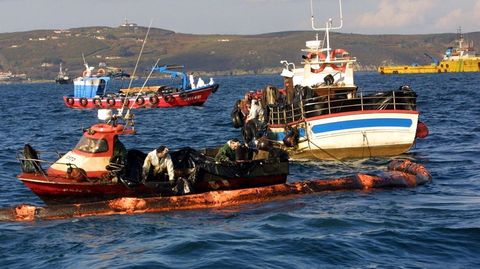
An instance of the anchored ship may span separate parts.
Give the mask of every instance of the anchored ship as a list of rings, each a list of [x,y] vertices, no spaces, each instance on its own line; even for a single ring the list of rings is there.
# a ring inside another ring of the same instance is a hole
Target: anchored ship
[[[407,74],[430,73],[440,73],[463,72],[480,72],[480,55],[476,54],[473,42],[466,42],[463,35],[459,29],[458,37],[455,41],[456,45],[455,47],[448,47],[440,61],[433,57],[426,54],[426,56],[432,58],[433,63],[429,65],[411,65],[389,66],[380,66],[377,71],[382,74]]]

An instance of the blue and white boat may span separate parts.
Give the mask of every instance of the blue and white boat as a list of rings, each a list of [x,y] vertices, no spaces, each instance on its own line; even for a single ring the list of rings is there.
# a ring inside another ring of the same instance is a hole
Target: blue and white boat
[[[137,109],[138,108],[145,108],[149,109],[158,108],[167,108],[181,106],[201,106],[206,102],[211,93],[215,93],[219,89],[219,84],[214,82],[212,77],[207,84],[199,77],[196,83],[193,75],[188,75],[184,69],[184,65],[165,65],[161,66],[155,65],[152,69],[152,71],[171,78],[170,84],[161,85],[144,85],[140,87],[131,87],[124,89],[118,89],[112,90],[110,86],[111,76],[107,74],[103,68],[99,69],[94,75],[93,68],[85,64],[86,68],[82,76],[77,78],[73,81],[74,85],[74,94],[63,97],[64,102],[67,107],[77,109],[120,109],[125,107]]]
[[[242,133],[246,143],[250,143],[263,134],[277,146],[287,149],[291,159],[330,159],[361,158],[379,156],[393,156],[407,152],[414,144],[418,137],[425,138],[428,134],[427,126],[419,122],[419,112],[416,106],[416,93],[408,86],[400,86],[393,90],[377,92],[359,91],[354,82],[354,65],[357,59],[350,56],[346,50],[331,48],[329,31],[341,29],[343,24],[341,0],[339,0],[340,8],[340,26],[332,27],[332,18],[327,21],[324,28],[315,27],[312,7],[312,30],[325,32],[325,38],[320,41],[316,35],[316,40],[307,41],[302,63],[303,67],[297,68],[294,63],[282,61],[284,68],[281,74],[284,80],[284,89],[279,90],[271,86],[246,96],[246,100],[242,100],[235,105],[232,115],[234,126],[238,127],[242,126]],[[244,105],[256,99],[261,103],[263,108],[263,116],[248,116]]]

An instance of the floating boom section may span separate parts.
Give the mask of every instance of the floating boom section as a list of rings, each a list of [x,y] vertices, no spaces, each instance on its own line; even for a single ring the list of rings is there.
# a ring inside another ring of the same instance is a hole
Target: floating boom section
[[[302,195],[330,191],[355,190],[365,190],[383,188],[413,187],[431,182],[431,176],[424,166],[406,160],[402,161],[394,160],[388,166],[388,170],[377,175],[359,174],[352,176],[334,179],[322,180],[310,180],[285,184],[281,184],[264,187],[225,191],[215,191],[199,194],[180,196],[144,198],[120,198],[107,201],[91,203],[60,205],[41,207],[23,204],[12,208],[0,209],[0,221],[20,221],[53,220],[94,216],[102,216],[122,214],[135,214],[182,210],[219,208],[291,198]]]

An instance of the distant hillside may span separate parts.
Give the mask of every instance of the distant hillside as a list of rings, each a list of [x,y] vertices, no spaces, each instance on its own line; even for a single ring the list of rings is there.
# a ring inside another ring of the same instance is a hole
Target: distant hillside
[[[308,31],[282,32],[257,35],[197,35],[177,33],[167,30],[153,28],[150,32],[140,64],[139,75],[144,75],[159,57],[161,64],[183,64],[191,71],[221,74],[261,73],[278,72],[281,68],[280,61],[284,59],[299,64],[306,40],[313,40],[316,32]],[[51,79],[55,77],[60,62],[75,76],[81,74],[83,67],[82,52],[90,66],[96,66],[103,61],[109,66],[122,68],[128,72],[132,72],[147,29],[143,27],[89,27],[57,31],[47,30],[0,34],[0,71],[11,71],[15,73],[25,73],[30,77],[36,79]],[[403,35],[367,35],[332,33],[331,42],[335,48],[344,48],[357,58],[359,70],[373,70],[379,65],[386,63],[395,64],[428,63],[432,61],[423,54],[427,53],[439,59],[447,46],[453,45],[456,34]],[[464,34],[466,38],[480,45],[480,32]]]

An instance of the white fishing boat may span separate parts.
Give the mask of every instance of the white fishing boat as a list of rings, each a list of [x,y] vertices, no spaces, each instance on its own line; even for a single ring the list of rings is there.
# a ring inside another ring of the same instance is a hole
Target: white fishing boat
[[[70,84],[73,82],[72,78],[68,75],[67,70],[64,71],[62,67],[62,63],[60,63],[59,72],[55,80],[56,83],[61,84]]]
[[[416,106],[416,93],[408,86],[396,86],[394,90],[372,92],[360,91],[354,83],[354,65],[356,61],[345,49],[331,48],[330,31],[341,29],[343,25],[341,0],[339,0],[340,22],[339,26],[333,26],[333,20],[329,19],[322,28],[316,27],[311,4],[312,15],[311,22],[313,31],[323,31],[325,35],[323,40],[318,40],[318,32],[315,40],[306,42],[306,48],[301,67],[296,67],[295,63],[282,61],[284,68],[281,74],[284,80],[284,88],[279,90],[274,87],[267,86],[263,90],[247,95],[245,100],[238,101],[232,112],[232,120],[235,127],[241,127],[245,142],[249,143],[262,134],[279,146],[287,148],[291,159],[336,159],[399,155],[408,151],[414,144],[418,137],[425,137],[429,134],[426,125],[419,123],[419,112]],[[247,117],[246,109],[241,107],[256,99],[261,102],[264,110],[263,117]]]

